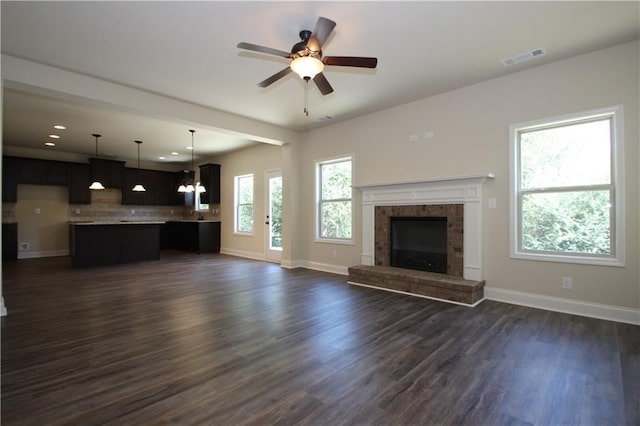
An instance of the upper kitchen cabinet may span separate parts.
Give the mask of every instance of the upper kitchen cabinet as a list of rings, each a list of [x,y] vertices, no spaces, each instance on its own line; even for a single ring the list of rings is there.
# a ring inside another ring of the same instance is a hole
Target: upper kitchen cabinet
[[[181,205],[185,202],[177,198],[177,184],[174,185],[175,178],[173,172],[156,171],[152,170],[125,168],[125,183],[122,192],[122,203],[130,205]],[[136,192],[131,189],[137,184],[141,184],[145,187],[145,192]]]
[[[121,161],[91,158],[89,160],[91,167],[91,177],[92,181],[98,180],[107,188],[114,188],[123,189],[125,177],[125,162]]]
[[[39,185],[45,185],[47,177],[47,161],[43,160],[27,158],[20,158],[18,161],[18,183],[22,184]]]
[[[70,171],[69,198],[69,203],[74,204],[91,204],[91,191],[89,187],[91,183],[91,169],[89,164],[78,164],[74,163],[70,165]]]
[[[18,183],[24,184],[41,185],[67,186],[70,182],[70,173],[71,163],[58,161],[45,160],[25,158],[19,158],[17,163],[18,171]]]
[[[68,186],[70,184],[71,174],[71,163],[55,161],[46,161],[46,185]]]
[[[200,166],[200,183],[205,186],[206,192],[200,194],[200,201],[204,204],[220,204],[220,164],[213,164],[209,163]]]
[[[2,179],[2,202],[17,202],[17,175],[18,159],[13,157],[3,157]]]

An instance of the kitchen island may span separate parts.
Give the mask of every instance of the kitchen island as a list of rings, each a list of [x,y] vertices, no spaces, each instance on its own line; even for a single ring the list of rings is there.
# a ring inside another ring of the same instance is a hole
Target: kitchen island
[[[70,227],[70,248],[73,268],[111,265],[125,263],[160,259],[160,229],[164,222],[71,222]]]

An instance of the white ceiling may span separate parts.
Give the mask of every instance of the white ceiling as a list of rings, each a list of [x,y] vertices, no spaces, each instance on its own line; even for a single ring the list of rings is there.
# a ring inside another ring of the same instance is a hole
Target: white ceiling
[[[2,53],[98,78],[297,131],[303,131],[419,99],[564,58],[640,38],[639,2],[241,2],[1,2]],[[172,160],[188,161],[191,155],[185,148],[191,141],[184,121],[150,118],[96,106],[92,107],[13,89],[5,89],[3,111],[3,145],[41,149],[53,122],[61,122],[69,126],[55,150],[91,155],[95,147],[90,132],[103,133],[99,151],[122,158],[135,158],[134,138],[143,140],[142,159],[156,162],[161,154]],[[304,83],[293,73],[264,90],[255,84],[287,66],[287,60],[237,49],[236,44],[243,41],[287,51],[297,42],[300,29],[313,30],[318,16],[324,16],[338,23],[322,50],[326,56],[376,56],[379,62],[376,70],[327,67],[324,73],[336,92],[323,97],[313,85],[309,93],[310,117],[303,115]],[[232,134],[220,133],[204,127],[196,129],[196,155],[207,156],[256,143]],[[500,60],[537,48],[545,48],[547,55],[525,63],[503,68]],[[334,118],[320,124],[326,115]],[[170,151],[178,151],[180,155],[171,157]]]

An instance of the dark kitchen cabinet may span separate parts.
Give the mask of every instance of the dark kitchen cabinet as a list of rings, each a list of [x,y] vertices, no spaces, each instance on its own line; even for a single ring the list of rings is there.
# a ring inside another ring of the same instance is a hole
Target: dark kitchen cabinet
[[[220,250],[220,242],[221,238],[220,229],[220,222],[191,220],[193,221],[173,221],[167,222],[166,227],[168,247],[172,249],[202,253],[218,253]]]
[[[62,186],[68,186],[70,182],[70,171],[72,163],[63,162],[57,161],[46,161],[46,175],[45,184],[49,185]]]
[[[135,169],[125,168],[125,182],[122,191],[122,203],[132,205],[174,205],[174,197],[177,192],[177,185],[173,188],[174,174],[170,172],[140,169]],[[145,192],[135,192],[131,189],[137,184],[142,184],[145,188]],[[175,205],[179,204],[177,199]]]
[[[17,260],[18,244],[17,227],[17,223],[2,223],[2,260]]]
[[[18,158],[18,172],[17,181],[21,184],[43,185],[64,186],[69,185],[70,179],[70,170],[72,163],[57,161],[23,158]]]
[[[17,183],[18,185],[17,177],[18,159],[14,157],[3,157],[2,184],[2,202],[17,202]]]
[[[220,204],[220,164],[210,164],[200,165],[200,183],[205,186],[206,192],[200,194],[201,203],[206,204]]]
[[[47,173],[47,161],[27,158],[20,158],[18,164],[18,176],[17,181],[21,184],[42,185],[46,185]]]
[[[137,183],[142,183],[139,178],[140,170],[127,168],[125,170],[125,176],[124,183],[122,191],[122,204],[129,205],[143,205],[146,192],[135,192],[131,190]],[[147,186],[143,182],[143,186],[148,190]]]
[[[91,169],[89,164],[77,164],[75,163],[70,165],[70,181],[68,189],[69,199],[69,204],[91,204],[91,191],[89,187],[91,183]]]
[[[91,158],[89,160],[91,167],[91,180],[94,181],[98,180],[107,188],[114,188],[123,189],[125,177],[125,162],[120,161]]]

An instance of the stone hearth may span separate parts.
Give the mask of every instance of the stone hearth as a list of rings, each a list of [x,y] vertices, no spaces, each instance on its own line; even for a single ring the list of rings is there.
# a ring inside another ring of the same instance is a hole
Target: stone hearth
[[[494,178],[493,173],[475,176],[432,180],[428,181],[355,186],[362,191],[363,250],[361,256],[361,265],[349,268],[349,283],[369,286],[408,294],[454,302],[472,306],[483,300],[484,283],[482,269],[482,184],[488,179]],[[448,227],[448,238],[452,238],[447,247],[448,260],[447,275],[390,267],[388,259],[389,253],[388,220],[392,216],[434,216],[447,217]]]
[[[349,283],[384,289],[397,292],[474,306],[484,298],[483,291],[485,281],[474,281],[435,273],[391,267],[358,265],[349,268]]]

